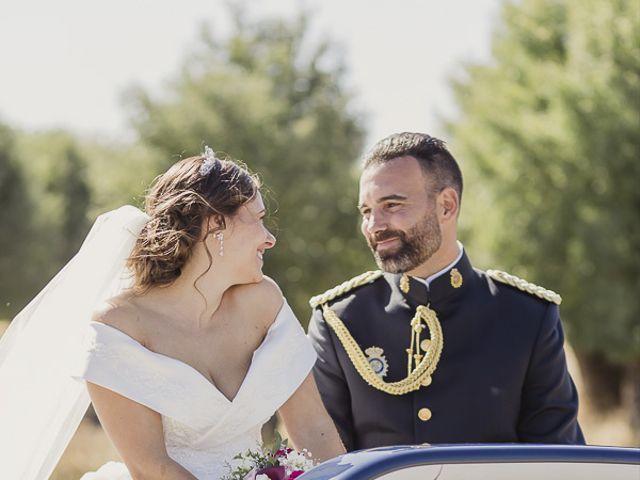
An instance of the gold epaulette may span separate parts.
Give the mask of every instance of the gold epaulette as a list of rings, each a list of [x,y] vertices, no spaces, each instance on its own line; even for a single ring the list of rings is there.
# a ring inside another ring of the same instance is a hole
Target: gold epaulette
[[[372,282],[382,276],[384,274],[379,270],[371,271],[366,272],[346,281],[339,285],[328,290],[322,294],[312,297],[309,301],[310,307],[315,308],[344,294],[355,288]]]
[[[495,280],[509,285],[528,293],[555,304],[560,305],[562,299],[560,295],[555,292],[536,285],[526,281],[518,277],[499,270],[489,270],[485,273],[491,278]]]

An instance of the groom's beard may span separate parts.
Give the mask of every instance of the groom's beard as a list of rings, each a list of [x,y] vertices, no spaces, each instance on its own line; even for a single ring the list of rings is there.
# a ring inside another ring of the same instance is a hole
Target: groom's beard
[[[422,220],[405,232],[398,230],[386,230],[373,235],[367,236],[367,241],[371,249],[378,267],[385,272],[396,273],[401,273],[413,270],[431,258],[440,247],[442,242],[442,234],[434,209],[425,215]],[[398,238],[401,244],[394,250],[380,253],[376,251],[377,242],[385,240],[390,238]]]

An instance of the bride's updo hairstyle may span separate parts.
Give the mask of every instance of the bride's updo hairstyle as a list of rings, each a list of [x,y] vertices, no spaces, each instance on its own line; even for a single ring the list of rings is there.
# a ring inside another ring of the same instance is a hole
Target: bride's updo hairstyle
[[[260,186],[259,179],[244,166],[230,159],[218,159],[207,146],[205,154],[184,159],[171,166],[166,172],[155,179],[146,197],[145,209],[150,219],[143,228],[127,261],[127,265],[133,274],[133,290],[141,293],[154,286],[168,286],[178,278],[196,243],[216,231],[211,230],[202,235],[203,219],[213,215],[221,228],[225,228],[225,217],[232,217],[241,206],[255,198]],[[208,253],[211,268],[212,255],[207,248]]]

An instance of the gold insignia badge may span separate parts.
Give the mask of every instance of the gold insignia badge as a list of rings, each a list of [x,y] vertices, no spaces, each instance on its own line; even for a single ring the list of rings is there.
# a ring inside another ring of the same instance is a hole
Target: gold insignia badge
[[[463,278],[461,274],[457,268],[453,268],[450,273],[450,276],[451,286],[456,289],[461,287],[463,283]]]
[[[388,363],[385,356],[382,348],[378,347],[370,347],[365,350],[369,364],[374,372],[378,377],[383,378],[387,375],[388,371]]]
[[[401,277],[399,287],[400,285],[400,289],[404,294],[408,294],[410,288],[408,275],[404,272]]]

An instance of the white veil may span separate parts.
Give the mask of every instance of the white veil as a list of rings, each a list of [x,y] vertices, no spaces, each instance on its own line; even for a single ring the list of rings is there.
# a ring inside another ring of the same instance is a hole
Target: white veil
[[[97,305],[130,285],[130,277],[127,273],[125,262],[141,229],[148,219],[147,215],[132,206],[125,206],[102,215],[97,219],[78,253],[14,319],[0,341],[0,451],[3,457],[0,463],[0,479],[48,479],[78,426],[89,404],[89,398],[83,383],[72,379],[71,374],[82,345],[87,323]]]

